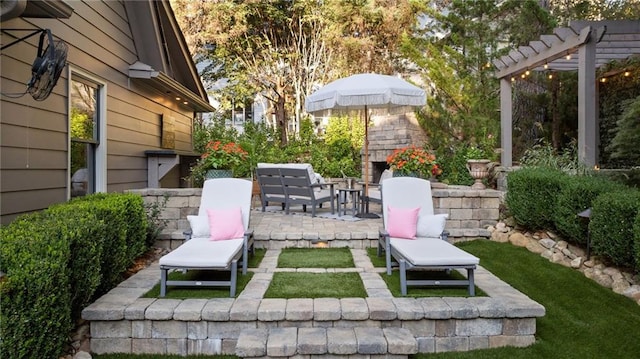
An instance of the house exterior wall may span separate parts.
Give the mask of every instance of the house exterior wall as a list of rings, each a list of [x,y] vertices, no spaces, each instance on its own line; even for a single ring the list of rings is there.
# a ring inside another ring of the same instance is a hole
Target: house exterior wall
[[[66,201],[69,197],[69,146],[68,93],[70,85],[70,71],[77,70],[106,84],[106,145],[106,178],[106,191],[112,192],[147,187],[147,159],[144,151],[161,149],[161,117],[171,117],[175,122],[175,151],[192,151],[191,135],[193,111],[177,103],[173,97],[154,89],[142,80],[130,79],[128,75],[129,66],[139,60],[124,4],[120,1],[67,1],[75,9],[70,19],[51,19],[17,18],[2,22],[2,45],[28,33],[4,30],[50,28],[55,39],[63,40],[68,46],[67,66],[50,96],[43,101],[36,101],[28,94],[16,99],[2,95],[0,110],[0,200],[1,222],[6,224],[20,214],[45,208],[52,204]],[[23,92],[31,76],[31,66],[37,53],[38,35],[2,50],[0,62],[1,89],[3,94]],[[167,182],[177,182],[168,178]],[[130,21],[145,21],[140,19]]]

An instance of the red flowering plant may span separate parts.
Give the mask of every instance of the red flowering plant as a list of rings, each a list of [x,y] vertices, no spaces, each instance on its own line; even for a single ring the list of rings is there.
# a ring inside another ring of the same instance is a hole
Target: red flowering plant
[[[244,161],[248,154],[241,146],[234,142],[228,142],[224,143],[218,140],[212,140],[207,143],[203,152],[200,158],[195,165],[191,169],[192,177],[198,181],[203,180],[208,170],[219,169],[233,170]]]
[[[394,172],[406,175],[416,175],[422,178],[436,177],[442,173],[442,171],[438,165],[435,155],[424,149],[413,146],[409,146],[403,148],[397,149],[390,155],[387,158],[387,163]]]

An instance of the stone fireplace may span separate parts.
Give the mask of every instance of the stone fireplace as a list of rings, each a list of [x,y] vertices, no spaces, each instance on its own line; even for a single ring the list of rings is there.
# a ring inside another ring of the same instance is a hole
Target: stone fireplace
[[[419,147],[423,146],[427,139],[426,133],[420,126],[414,113],[409,113],[405,114],[382,116],[371,114],[372,120],[369,129],[369,164],[365,163],[364,149],[362,153],[363,178],[365,173],[364,168],[365,165],[369,166],[369,176],[368,181],[372,183],[377,183],[383,171],[388,168],[386,158],[396,149],[412,145]]]

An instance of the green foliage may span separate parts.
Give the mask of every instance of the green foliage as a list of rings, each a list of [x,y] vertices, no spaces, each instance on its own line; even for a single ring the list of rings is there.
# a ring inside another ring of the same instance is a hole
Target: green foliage
[[[126,210],[125,203],[117,197],[126,195],[98,193],[91,195],[80,197],[70,202],[70,206],[78,202],[88,201],[92,204],[88,209],[97,217],[109,224],[107,233],[104,239],[102,255],[100,265],[103,277],[96,294],[103,294],[118,284],[121,280],[121,275],[138,254],[140,247],[145,248],[146,238],[146,215],[140,198],[140,208],[144,216],[144,234],[132,229],[141,225],[135,223],[137,218]],[[128,237],[128,231],[132,231],[132,236]]]
[[[521,166],[542,167],[559,170],[570,173],[579,174],[585,174],[589,171],[584,164],[579,161],[577,150],[577,142],[573,141],[561,152],[556,151],[550,144],[542,140],[531,148],[526,150],[520,160]]]
[[[0,283],[0,327],[2,334],[0,345],[0,358],[57,358],[62,351],[72,324],[71,319],[71,301],[69,287],[69,274],[68,259],[71,255],[69,243],[59,238],[55,220],[39,214],[22,216],[9,225],[0,227],[2,242],[0,249],[0,262],[6,275]]]
[[[162,211],[166,208],[166,205],[170,197],[166,194],[162,198],[162,200],[157,200],[151,203],[145,203],[144,208],[146,212],[147,221],[146,242],[147,247],[153,246],[158,238],[159,235],[166,226],[169,220],[161,218]]]
[[[77,199],[65,204],[54,205],[44,211],[19,217],[8,225],[0,227],[2,242],[0,249],[0,261],[5,276],[0,282],[0,329],[2,333],[0,344],[0,356],[10,358],[58,358],[68,341],[68,334],[74,322],[80,318],[81,310],[96,296],[110,289],[121,280],[121,275],[129,263],[145,249],[146,219],[141,197],[136,195],[108,194],[96,194]]]
[[[634,99],[622,102],[621,106],[625,109],[620,119],[617,123],[616,132],[608,148],[611,152],[611,159],[627,164],[632,164],[636,165],[640,164],[640,146],[637,145],[640,143],[640,95]]]
[[[635,262],[637,250],[634,243],[634,223],[640,209],[640,191],[633,189],[602,194],[593,201],[593,208],[589,228],[591,235],[591,241],[594,252],[604,257],[616,265],[630,267],[640,270],[640,266]]]
[[[47,209],[43,214],[51,221],[52,229],[56,231],[55,240],[68,243],[72,255],[69,259],[69,286],[71,301],[70,307],[72,311],[71,315],[73,320],[80,319],[81,310],[94,298],[94,294],[102,279],[101,267],[96,264],[100,261],[108,228],[106,222],[96,216],[92,209],[93,204],[89,201],[77,202],[72,205],[66,204],[55,205]]]
[[[635,267],[636,272],[640,272],[640,211],[639,209],[634,222],[633,234],[634,232],[634,241],[635,257],[636,269]]]
[[[494,159],[495,156],[492,145],[488,144],[484,146],[473,146],[462,143],[457,144],[452,144],[450,149],[446,147],[439,148],[437,151],[438,162],[442,170],[442,174],[438,177],[442,182],[455,185],[470,185],[474,183],[474,180],[469,173],[467,166],[467,159]]]
[[[554,210],[558,194],[569,176],[560,171],[552,169],[540,167],[528,167],[508,173],[507,182],[508,191],[506,195],[505,202],[509,212],[515,219],[517,224],[530,229],[553,229]]]
[[[578,217],[577,213],[581,212],[588,208],[592,207],[592,202],[601,194],[623,189],[624,186],[607,179],[600,176],[569,176],[565,182],[557,195],[554,212],[554,223],[555,227],[566,239],[575,243],[586,244],[588,224],[588,220]]]

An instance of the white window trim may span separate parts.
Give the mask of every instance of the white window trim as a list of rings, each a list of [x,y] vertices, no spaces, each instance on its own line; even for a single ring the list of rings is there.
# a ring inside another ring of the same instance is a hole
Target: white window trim
[[[84,77],[100,86],[98,100],[99,132],[98,145],[95,152],[95,166],[96,170],[95,177],[95,192],[107,192],[107,94],[107,82],[94,75],[78,68],[73,67],[69,64],[67,76],[68,80],[67,93],[67,134],[71,133],[69,115],[71,112],[71,83],[74,74],[80,76]],[[71,198],[71,167],[71,137],[68,134],[67,160],[67,198]]]

